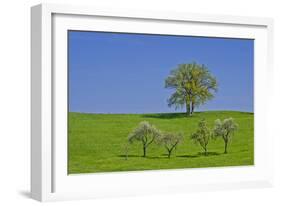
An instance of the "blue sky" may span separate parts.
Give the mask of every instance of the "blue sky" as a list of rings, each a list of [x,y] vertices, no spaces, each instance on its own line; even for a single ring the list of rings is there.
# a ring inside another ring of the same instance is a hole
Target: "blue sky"
[[[253,111],[253,84],[254,40],[217,38],[192,37],[188,36],[148,35],[133,34],[69,31],[68,57],[69,75],[69,111],[92,113],[146,113],[175,112],[176,109],[167,107],[167,100],[173,91],[164,88],[164,81],[172,69],[176,68],[178,64],[195,62],[206,65],[210,71],[217,79],[219,86],[218,92],[215,94],[215,98],[204,105],[196,109],[197,111],[214,110],[226,110]],[[177,110],[178,112],[185,111],[184,110]]]

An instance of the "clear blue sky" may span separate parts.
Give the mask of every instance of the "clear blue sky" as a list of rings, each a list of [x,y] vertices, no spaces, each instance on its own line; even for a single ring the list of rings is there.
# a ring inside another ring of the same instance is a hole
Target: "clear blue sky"
[[[92,113],[146,113],[175,112],[174,108],[167,107],[167,100],[173,90],[164,89],[164,80],[169,74],[170,70],[174,69],[178,64],[185,63],[189,63],[194,61],[200,64],[205,64],[218,81],[219,89],[214,99],[210,101],[196,110],[226,110],[253,111],[253,82],[254,40],[239,39],[209,38],[182,36],[148,35],[134,34],[126,34],[95,32],[89,32],[69,31],[69,111]],[[185,110],[176,110],[180,112]]]

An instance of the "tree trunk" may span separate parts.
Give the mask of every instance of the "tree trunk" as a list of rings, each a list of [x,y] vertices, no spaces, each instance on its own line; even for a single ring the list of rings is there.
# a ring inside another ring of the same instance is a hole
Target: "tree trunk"
[[[143,157],[146,157],[146,146],[143,146]]]
[[[189,116],[193,115],[192,114],[192,102],[190,100],[189,107]]]
[[[194,109],[195,105],[194,107],[194,102],[191,102],[191,112],[193,115]]]
[[[169,150],[168,150],[168,157],[169,159],[171,155],[171,151]]]
[[[207,148],[204,148],[205,152],[205,156],[207,156]]]
[[[229,142],[225,141],[225,147],[224,154],[227,154],[227,149],[228,143]]]
[[[186,102],[186,115],[189,116],[190,116],[190,104],[187,100]]]

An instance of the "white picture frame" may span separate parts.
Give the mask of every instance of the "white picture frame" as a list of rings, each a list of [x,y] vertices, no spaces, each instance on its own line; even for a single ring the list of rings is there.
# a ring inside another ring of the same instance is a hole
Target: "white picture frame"
[[[50,4],[41,4],[31,8],[31,62],[32,84],[31,92],[32,96],[31,133],[31,197],[40,201],[46,201],[103,197],[172,192],[205,191],[217,189],[229,189],[273,186],[273,135],[270,131],[269,119],[273,112],[265,108],[270,108],[272,98],[266,89],[270,91],[272,86],[273,70],[272,49],[273,41],[273,21],[268,18],[246,17],[181,13],[121,10]],[[67,126],[66,114],[67,110],[67,38],[66,34],[68,29],[128,32],[204,36],[240,38],[255,38],[255,83],[254,87],[255,97],[255,165],[243,167],[211,168],[151,171],[106,173],[102,174],[68,175],[66,170],[67,164],[67,138],[65,133]],[[266,98],[260,94],[266,94]]]

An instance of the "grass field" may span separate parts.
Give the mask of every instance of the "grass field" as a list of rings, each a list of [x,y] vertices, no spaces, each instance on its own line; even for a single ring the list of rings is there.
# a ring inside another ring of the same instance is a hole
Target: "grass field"
[[[254,165],[254,117],[253,113],[226,111],[211,111],[209,112],[197,112],[191,117],[187,117],[182,113],[156,114],[99,114],[69,113],[68,148],[69,161],[68,164],[68,174],[119,171],[147,170],[166,169],[227,166]],[[155,144],[150,145],[147,151],[147,157],[143,159],[141,144],[137,143],[130,145],[128,159],[125,158],[125,145],[127,142],[127,135],[144,119],[163,131],[175,132],[182,131],[184,134],[184,142],[177,147],[176,153],[173,153],[170,159],[167,158],[166,150],[162,147]],[[202,149],[199,145],[195,145],[190,139],[190,134],[196,130],[199,120],[205,118],[211,128],[214,126],[214,120],[227,118],[232,117],[238,123],[239,128],[229,146],[228,154],[223,154],[224,150],[224,145],[221,139],[211,141],[208,146],[209,153],[206,157],[201,153]]]

